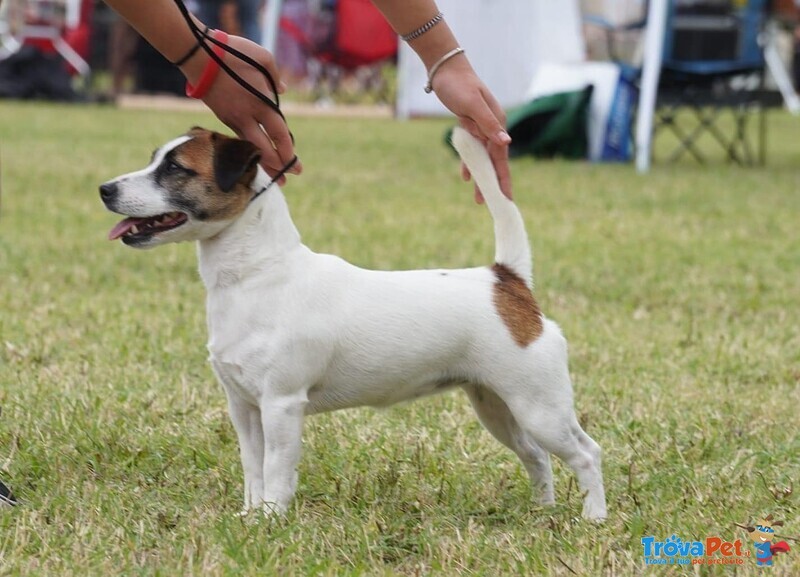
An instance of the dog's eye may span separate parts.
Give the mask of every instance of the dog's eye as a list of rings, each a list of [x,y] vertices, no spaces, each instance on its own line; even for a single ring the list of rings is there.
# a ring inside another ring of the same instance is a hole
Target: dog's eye
[[[171,173],[175,173],[183,170],[183,167],[175,162],[171,160],[168,160],[165,165],[165,168],[166,172]]]
[[[173,158],[167,157],[162,161],[158,170],[160,174],[178,177],[191,177],[197,174],[194,170],[185,167],[174,160]]]

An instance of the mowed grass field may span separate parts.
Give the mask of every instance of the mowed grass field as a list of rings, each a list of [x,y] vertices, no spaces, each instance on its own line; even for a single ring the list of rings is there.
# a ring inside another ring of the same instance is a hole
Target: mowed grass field
[[[207,364],[204,296],[192,245],[174,245],[139,252],[105,239],[116,220],[99,202],[99,183],[147,164],[152,149],[194,125],[221,127],[210,114],[125,111],[109,108],[0,103],[0,475],[20,497],[19,507],[0,509],[0,575],[36,575],[768,575],[800,575],[800,541],[765,570],[746,557],[740,566],[645,567],[641,538],[742,540],[745,551],[754,549],[740,525],[770,513],[787,523],[777,533],[800,538],[800,118],[770,112],[768,167],[744,169],[722,163],[659,165],[645,178],[630,167],[522,159],[514,162],[515,197],[525,217],[534,250],[537,296],[548,316],[559,322],[569,341],[577,410],[585,429],[603,448],[609,518],[602,526],[580,521],[581,497],[570,471],[555,460],[557,506],[537,506],[520,462],[480,427],[464,395],[457,392],[386,410],[352,410],[307,419],[297,496],[286,519],[238,518],[242,489],[238,447],[222,391]],[[447,122],[291,118],[291,124],[306,171],[285,189],[296,223],[309,247],[379,270],[492,264],[492,220],[459,177],[457,161],[441,142]]]

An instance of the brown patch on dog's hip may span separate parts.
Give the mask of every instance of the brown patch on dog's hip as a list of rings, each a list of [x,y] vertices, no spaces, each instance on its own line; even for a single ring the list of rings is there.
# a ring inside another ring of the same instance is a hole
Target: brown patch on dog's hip
[[[537,339],[543,333],[543,318],[539,307],[531,291],[522,279],[508,267],[499,263],[494,265],[492,269],[497,279],[494,285],[493,302],[502,320],[509,330],[516,343],[521,347],[525,347]]]

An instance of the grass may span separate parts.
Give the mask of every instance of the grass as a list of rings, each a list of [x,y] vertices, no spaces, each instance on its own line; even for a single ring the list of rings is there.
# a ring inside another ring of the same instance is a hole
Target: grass
[[[453,394],[383,411],[362,409],[308,419],[298,493],[287,519],[238,518],[242,485],[237,445],[220,388],[206,363],[203,294],[192,245],[173,245],[141,253],[104,240],[115,219],[99,204],[98,183],[144,165],[154,147],[195,124],[219,127],[208,114],[122,111],[109,108],[0,103],[2,198],[0,219],[0,477],[11,484],[22,504],[0,511],[0,574],[5,575],[676,575],[800,575],[800,542],[765,571],[748,558],[743,566],[644,567],[641,537],[740,540],[751,551],[745,532],[735,526],[769,513],[786,522],[785,535],[800,537],[799,499],[787,489],[800,484],[800,327],[798,320],[800,253],[800,119],[770,114],[768,168],[747,170],[720,163],[659,165],[645,178],[629,167],[521,160],[513,162],[516,195],[535,248],[538,295],[546,314],[560,323],[569,340],[578,412],[589,433],[602,445],[610,518],[601,527],[579,521],[580,497],[568,469],[556,462],[557,506],[540,508],[530,498],[528,481],[518,461],[481,429],[463,395]],[[458,177],[457,162],[440,142],[446,123],[302,119],[290,119],[307,173],[285,189],[296,222],[309,246],[373,268],[413,268],[489,264],[494,251],[490,219]]]

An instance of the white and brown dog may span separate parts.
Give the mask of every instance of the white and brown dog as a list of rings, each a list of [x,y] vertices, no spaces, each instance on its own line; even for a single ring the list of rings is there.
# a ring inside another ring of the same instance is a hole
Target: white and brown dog
[[[485,428],[520,457],[544,505],[555,501],[549,452],[555,454],[572,468],[584,493],[583,517],[600,520],[607,515],[598,445],[582,430],[575,416],[567,359],[567,345],[557,325],[542,315],[532,293],[531,255],[522,217],[514,203],[502,195],[490,160],[483,146],[462,129],[455,130],[453,142],[484,196],[495,222],[496,264],[490,267],[455,270],[365,271],[334,256],[315,253],[302,244],[278,185],[268,185],[269,177],[258,165],[258,149],[248,142],[197,128],[157,149],[148,167],[116,178],[99,187],[107,209],[128,216],[108,234],[132,247],[146,248],[170,242],[198,241],[200,272],[206,287],[210,361],[227,394],[231,417],[239,439],[244,475],[244,509],[262,506],[268,511],[285,512],[295,491],[303,422],[306,415],[361,405],[384,406],[457,387],[464,389]]]

